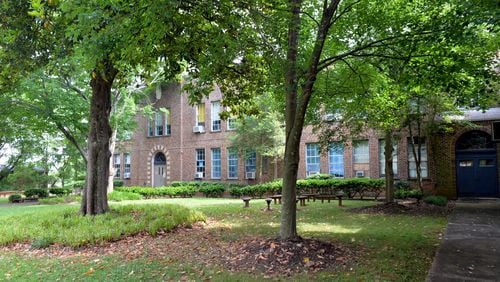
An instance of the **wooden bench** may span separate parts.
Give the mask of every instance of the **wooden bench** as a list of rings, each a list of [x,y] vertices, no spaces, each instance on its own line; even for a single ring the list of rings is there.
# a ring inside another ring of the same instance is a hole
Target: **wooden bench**
[[[277,203],[278,200],[280,205],[281,203],[281,201],[282,195],[278,194],[276,195],[270,196],[270,198],[274,200],[274,204],[278,204]]]
[[[322,203],[324,203],[324,200],[328,200],[328,202],[329,204],[331,200],[333,200],[337,199],[337,196],[332,194],[317,194],[319,195],[315,195],[313,201],[317,200],[315,199],[321,200]]]
[[[300,195],[298,196],[297,197],[296,201],[299,202],[300,207],[301,206],[305,206],[306,205],[305,202],[306,198],[307,200],[307,196]]]

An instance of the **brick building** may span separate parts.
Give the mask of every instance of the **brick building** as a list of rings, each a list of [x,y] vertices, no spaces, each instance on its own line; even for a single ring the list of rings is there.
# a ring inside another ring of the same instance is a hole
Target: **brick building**
[[[124,180],[126,185],[153,186],[162,186],[174,181],[191,181],[195,180],[243,183],[254,183],[261,180],[268,181],[281,176],[281,162],[276,163],[269,159],[263,158],[261,172],[257,168],[257,155],[252,152],[243,153],[231,147],[228,137],[232,132],[234,125],[231,120],[224,121],[220,119],[222,93],[218,87],[197,105],[189,105],[187,95],[181,92],[181,85],[169,85],[157,90],[150,99],[155,110],[152,120],[142,115],[137,115],[137,127],[130,140],[119,143],[113,158],[113,163],[116,169],[116,177]],[[500,121],[500,107],[484,113],[476,112],[467,112],[465,118],[475,123],[474,127],[457,126],[452,133],[444,133],[419,140],[422,148],[422,173],[425,188],[431,192],[454,198],[458,196],[479,196],[496,197],[500,196],[499,175],[500,150],[499,143],[492,143],[492,121]],[[384,176],[384,140],[373,130],[368,130],[363,136],[347,142],[333,144],[327,152],[321,152],[317,137],[313,133],[311,128],[304,129],[300,150],[301,160],[298,173],[298,178],[304,178],[308,175],[318,173],[328,173],[340,177],[365,177],[378,178]],[[408,136],[402,132],[394,146],[394,170],[396,179],[412,181],[416,176],[416,168]]]

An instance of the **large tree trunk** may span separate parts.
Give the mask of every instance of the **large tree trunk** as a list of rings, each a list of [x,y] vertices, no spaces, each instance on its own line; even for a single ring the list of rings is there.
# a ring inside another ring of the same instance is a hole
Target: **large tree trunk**
[[[391,131],[385,131],[385,149],[384,153],[385,159],[385,186],[386,190],[385,192],[386,196],[385,198],[387,203],[391,203],[394,202],[394,182],[393,159],[393,140]]]
[[[117,71],[109,61],[99,62],[99,67],[93,72],[91,81],[92,95],[90,111],[90,130],[88,138],[88,143],[86,187],[83,196],[81,208],[82,215],[91,215],[102,214],[108,211],[107,194],[110,155],[109,146],[112,130],[109,121],[111,106],[111,88]]]

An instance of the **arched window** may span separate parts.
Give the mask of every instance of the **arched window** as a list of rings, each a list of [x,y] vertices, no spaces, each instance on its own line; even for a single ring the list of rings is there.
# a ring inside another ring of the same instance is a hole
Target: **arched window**
[[[156,154],[154,158],[154,165],[165,165],[166,163],[166,158],[164,154],[160,152]]]
[[[456,151],[460,151],[483,150],[494,149],[494,144],[491,140],[491,136],[483,131],[474,130],[476,131],[471,131],[464,134],[457,140],[456,145]]]

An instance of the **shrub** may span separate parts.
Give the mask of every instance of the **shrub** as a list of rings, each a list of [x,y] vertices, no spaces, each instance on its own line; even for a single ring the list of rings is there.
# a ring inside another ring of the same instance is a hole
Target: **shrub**
[[[49,195],[49,191],[45,189],[33,188],[35,189],[28,189],[24,191],[24,195],[29,198],[34,197],[43,198],[47,198]]]
[[[123,187],[124,183],[124,181],[122,180],[117,179],[113,180],[113,186],[116,187]]]
[[[172,197],[192,197],[196,193],[197,189],[193,187],[188,186],[166,187],[159,187],[155,188],[149,187],[142,187],[134,186],[132,187],[119,187],[115,189],[115,191],[128,192],[136,193],[141,195],[145,198],[149,199],[150,198],[156,198],[169,196]]]
[[[409,190],[410,188],[410,186],[408,182],[404,181],[397,181],[394,186],[395,190]]]
[[[432,195],[433,196],[428,196],[423,199],[424,202],[430,204],[440,206],[446,206],[448,200],[446,197],[442,196],[438,196]]]
[[[329,174],[314,174],[309,176],[308,175],[307,179],[323,179],[323,180],[327,179],[331,179],[333,177]]]
[[[8,197],[8,201],[11,203],[17,202],[21,202],[22,200],[22,195],[18,194],[13,194]]]
[[[66,188],[50,188],[49,191],[50,193],[55,195],[59,197],[66,195],[69,195],[71,193],[72,189]]]
[[[199,189],[198,191],[203,193],[206,197],[221,197],[223,194],[225,190],[225,188],[223,184],[211,184],[209,185],[202,185]]]
[[[417,189],[397,189],[399,190],[395,190],[394,194],[395,198],[400,199],[414,198],[418,200],[421,200],[423,196],[423,192]]]
[[[143,198],[140,194],[131,192],[115,191],[113,191],[107,195],[108,199],[109,200],[114,201],[133,200],[140,200]]]

